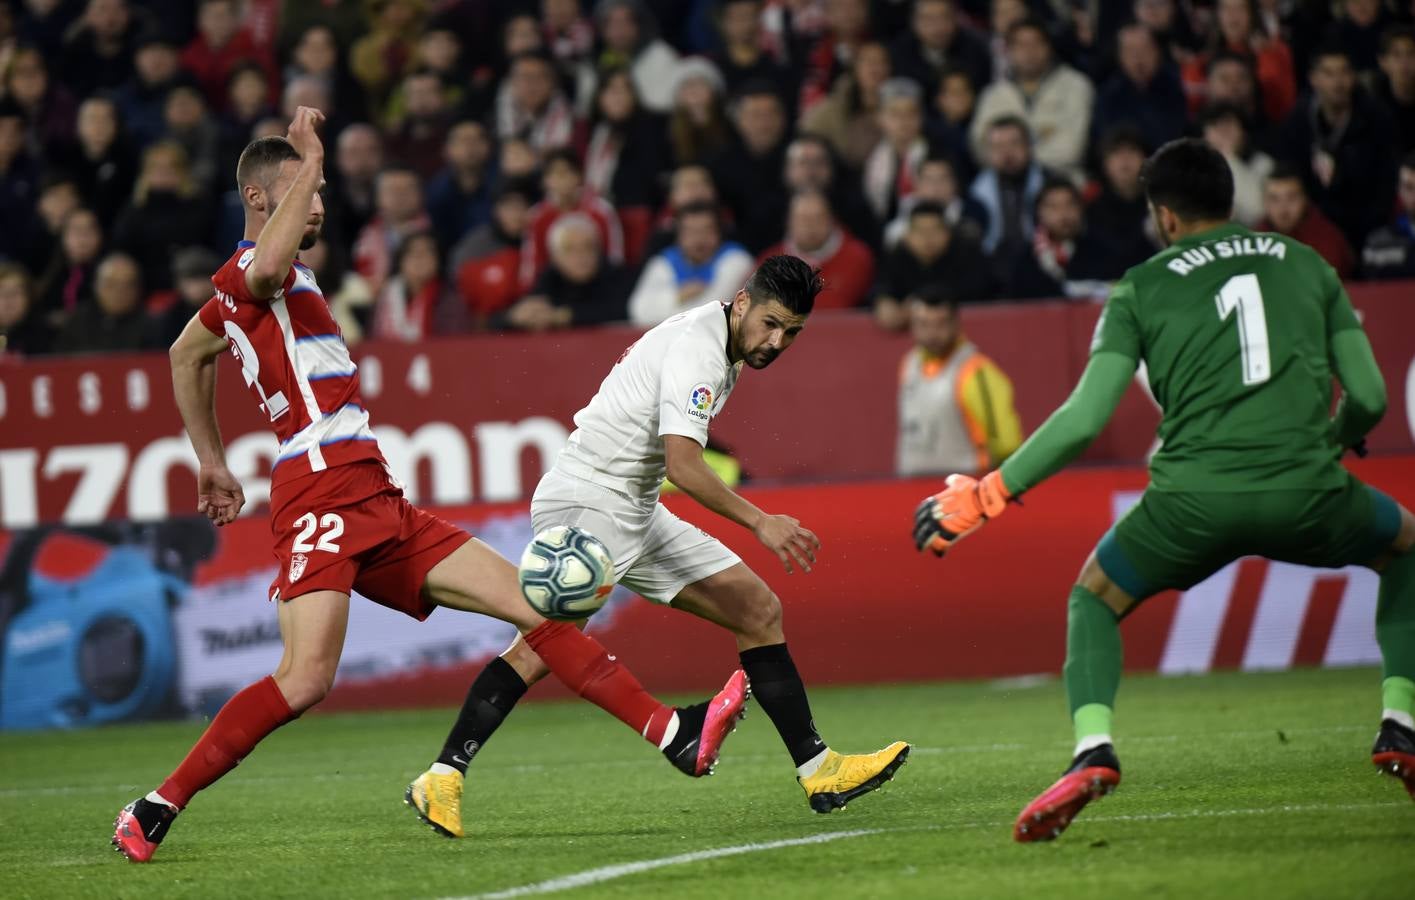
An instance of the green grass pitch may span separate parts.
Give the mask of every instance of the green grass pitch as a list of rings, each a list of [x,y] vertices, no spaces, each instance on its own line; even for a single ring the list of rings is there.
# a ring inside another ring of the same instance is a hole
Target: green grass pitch
[[[579,703],[525,704],[474,763],[464,810],[469,838],[456,842],[436,836],[402,806],[402,791],[439,747],[450,711],[311,716],[280,731],[183,815],[151,865],[129,865],[108,846],[112,818],[123,803],[154,786],[200,732],[195,723],[0,737],[0,895],[7,897],[463,897],[533,885],[595,869],[717,849],[819,837],[819,841],[587,876],[564,896],[723,897],[1235,897],[1391,898],[1415,896],[1415,806],[1394,780],[1376,774],[1368,758],[1379,706],[1376,672],[1351,670],[1163,679],[1132,676],[1121,689],[1118,740],[1126,778],[1116,794],[1094,806],[1055,844],[1022,846],[1010,841],[1010,825],[1019,808],[1054,779],[1070,753],[1061,685],[1006,686],[975,683],[816,690],[813,705],[826,737],[840,750],[872,750],[897,737],[914,742],[915,754],[888,788],[828,817],[810,813],[773,729],[756,707],[732,740],[716,777],[690,782],[598,710]]]

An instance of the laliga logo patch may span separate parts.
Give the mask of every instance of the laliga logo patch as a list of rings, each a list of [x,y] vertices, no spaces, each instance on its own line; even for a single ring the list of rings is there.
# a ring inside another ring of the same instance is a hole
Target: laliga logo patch
[[[713,402],[713,394],[710,384],[700,384],[692,390],[687,408],[688,415],[707,421]]]
[[[308,557],[302,553],[297,553],[292,556],[289,571],[289,579],[292,583],[299,580],[307,567]]]

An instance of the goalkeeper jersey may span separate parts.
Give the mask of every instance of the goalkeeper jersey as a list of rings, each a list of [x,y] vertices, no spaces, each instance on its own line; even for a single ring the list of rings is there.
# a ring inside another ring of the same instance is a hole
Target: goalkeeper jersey
[[[1096,328],[1091,353],[1116,353],[1146,364],[1150,387],[1164,414],[1158,431],[1162,446],[1151,461],[1151,487],[1169,491],[1249,491],[1335,488],[1344,484],[1338,445],[1330,415],[1333,387],[1330,347],[1333,334],[1361,327],[1335,271],[1309,247],[1281,235],[1258,233],[1232,223],[1183,239],[1127,273],[1113,289]]]

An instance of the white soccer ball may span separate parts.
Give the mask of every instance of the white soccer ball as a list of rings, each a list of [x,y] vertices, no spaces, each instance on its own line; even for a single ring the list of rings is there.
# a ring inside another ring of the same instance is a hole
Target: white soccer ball
[[[605,545],[591,534],[579,528],[561,525],[552,527],[538,533],[522,554],[518,575],[523,596],[540,615],[548,619],[575,620],[586,618],[601,608],[614,588],[614,563]]]

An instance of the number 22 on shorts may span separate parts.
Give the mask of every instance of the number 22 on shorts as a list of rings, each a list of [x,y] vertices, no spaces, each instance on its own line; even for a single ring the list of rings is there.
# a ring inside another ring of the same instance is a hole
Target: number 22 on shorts
[[[306,513],[297,519],[293,525],[301,529],[291,545],[291,553],[304,553],[319,550],[337,554],[341,550],[336,540],[344,533],[345,523],[339,514],[329,513],[317,518],[314,513]],[[315,544],[311,544],[310,540],[315,536],[317,531],[322,531]]]

